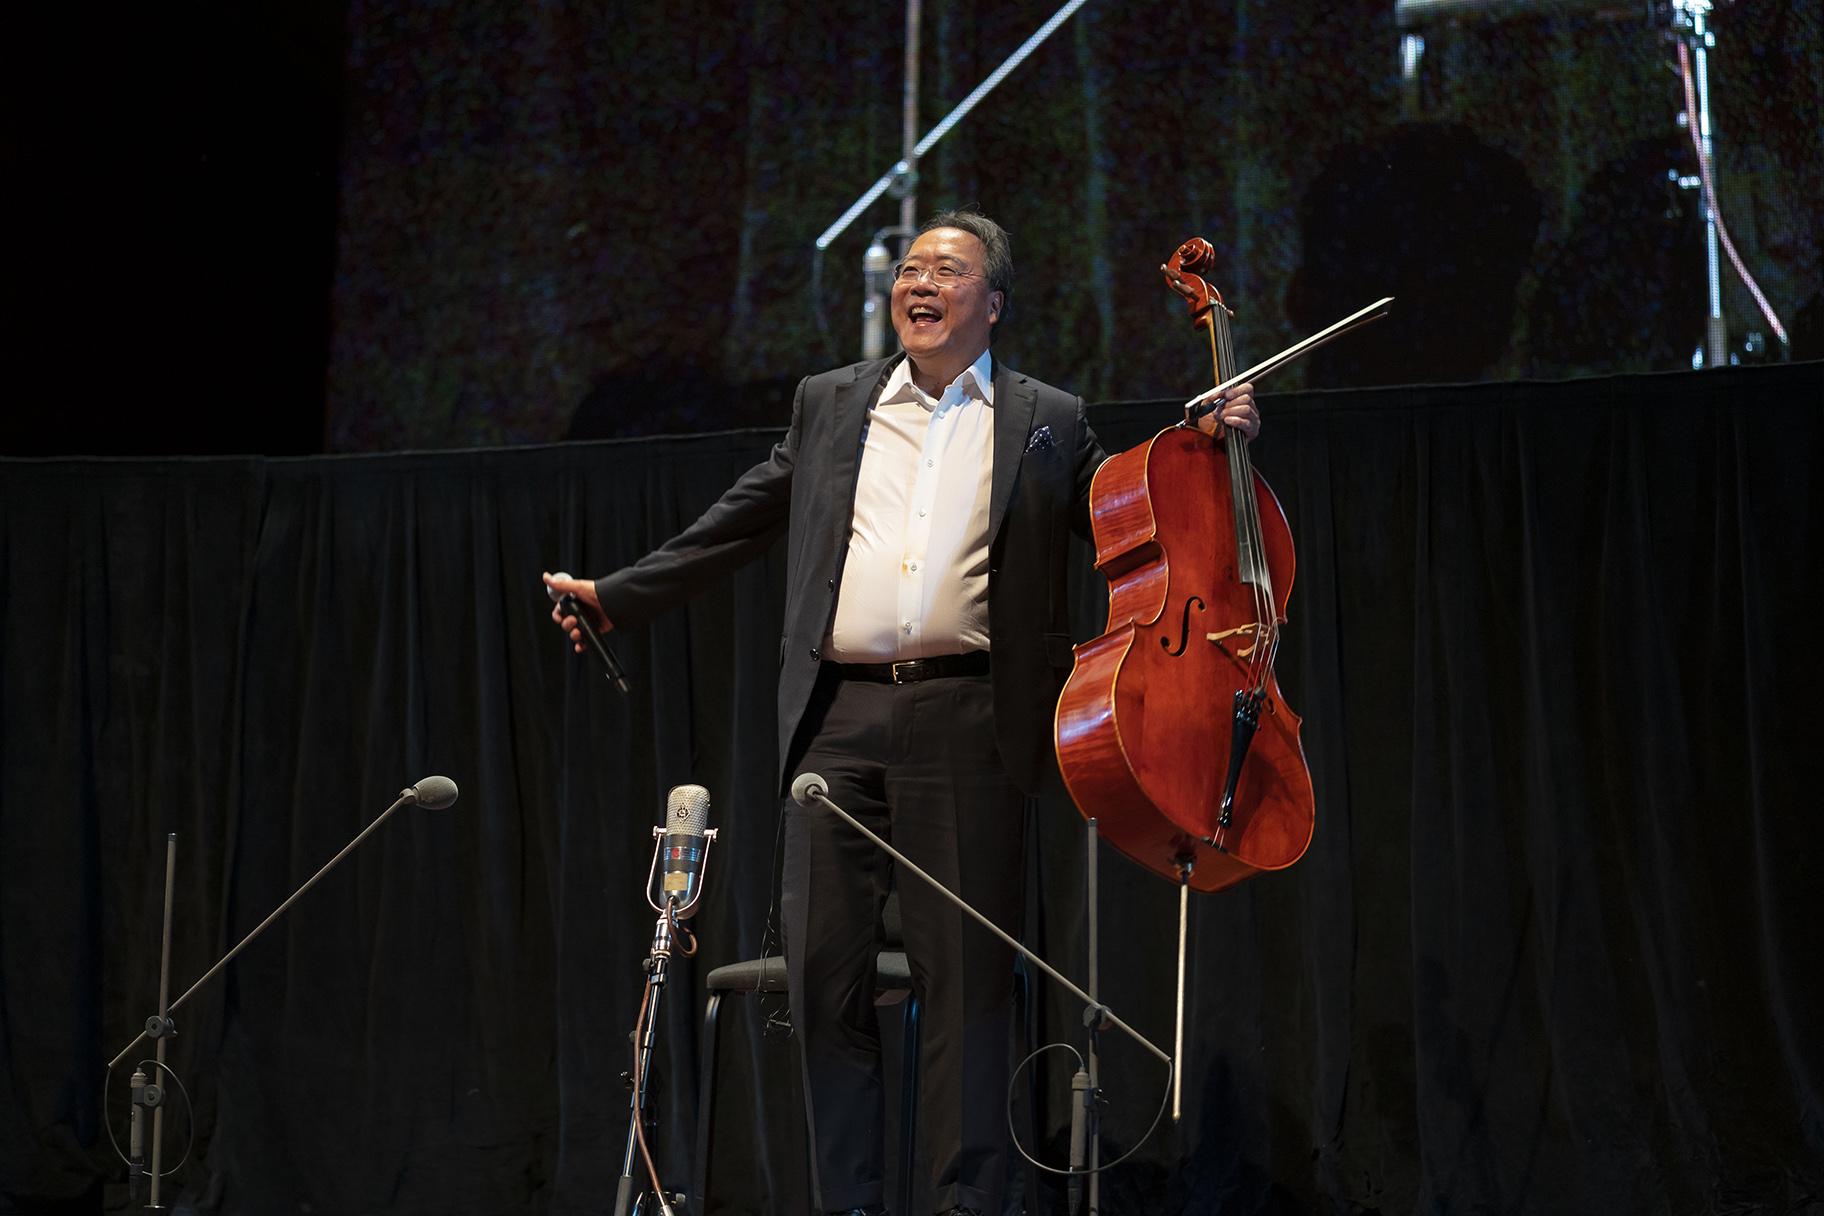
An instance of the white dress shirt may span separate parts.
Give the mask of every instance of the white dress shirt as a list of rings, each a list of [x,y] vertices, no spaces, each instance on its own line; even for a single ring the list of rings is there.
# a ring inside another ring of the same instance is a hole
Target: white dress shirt
[[[993,466],[993,391],[991,354],[986,351],[936,398],[913,383],[909,359],[895,367],[870,413],[859,463],[851,533],[825,656],[841,662],[884,662],[960,653],[988,648],[989,504]]]

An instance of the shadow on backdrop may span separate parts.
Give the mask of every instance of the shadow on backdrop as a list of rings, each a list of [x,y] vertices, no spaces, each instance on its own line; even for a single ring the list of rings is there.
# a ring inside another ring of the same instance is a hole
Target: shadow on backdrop
[[[1688,143],[1676,134],[1640,141],[1595,170],[1582,185],[1565,238],[1543,269],[1531,329],[1531,366],[1536,375],[1560,377],[1614,368],[1663,369],[1689,366],[1692,352],[1704,340],[1707,288],[1703,263],[1698,255],[1703,245],[1702,220],[1695,194],[1668,180],[1668,169],[1691,175],[1697,171]]]
[[[1510,350],[1519,278],[1530,259],[1541,215],[1541,199],[1520,160],[1483,144],[1463,125],[1413,122],[1396,126],[1380,139],[1338,147],[1309,188],[1300,209],[1303,260],[1288,288],[1287,313],[1298,332],[1313,332],[1360,307],[1363,282],[1396,297],[1391,316],[1361,339],[1333,343],[1307,358],[1306,385],[1318,388],[1478,380]]]

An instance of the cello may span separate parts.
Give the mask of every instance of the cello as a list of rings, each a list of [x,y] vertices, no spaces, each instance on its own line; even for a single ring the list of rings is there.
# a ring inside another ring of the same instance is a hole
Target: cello
[[[1245,435],[1211,437],[1193,425],[1204,403],[1240,381],[1263,374],[1386,312],[1386,298],[1237,376],[1227,307],[1203,278],[1216,260],[1211,244],[1194,236],[1160,269],[1190,307],[1193,325],[1208,334],[1217,388],[1186,403],[1186,419],[1101,464],[1091,483],[1090,508],[1096,567],[1110,581],[1107,624],[1102,635],[1076,647],[1072,672],[1061,691],[1054,721],[1059,768],[1073,800],[1111,845],[1144,867],[1190,889],[1213,892],[1297,862],[1313,839],[1314,793],[1300,738],[1301,720],[1282,698],[1274,669],[1296,563],[1291,534],[1278,499],[1250,462]]]

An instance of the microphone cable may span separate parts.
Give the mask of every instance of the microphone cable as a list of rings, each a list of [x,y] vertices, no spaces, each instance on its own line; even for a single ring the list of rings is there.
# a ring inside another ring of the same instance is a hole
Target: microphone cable
[[[644,1076],[639,1045],[643,1037],[650,1008],[651,985],[646,985],[643,990],[642,999],[631,1042],[633,1046],[631,1075],[633,1091],[636,1096],[633,1122],[636,1140],[651,1180],[654,1194],[658,1199],[663,1210],[669,1211],[664,1190],[650,1152],[645,1133],[645,1106],[637,1097],[643,1093]]]
[[[1678,36],[1676,40],[1678,65],[1683,87],[1685,125],[1698,163],[1703,199],[1714,220],[1718,238],[1740,281],[1746,288],[1785,350],[1790,351],[1790,342],[1786,329],[1735,248],[1724,222],[1713,178],[1711,158],[1704,146],[1704,132],[1700,130],[1700,115],[1694,84],[1691,57],[1684,38]]]
[[[1092,1169],[1057,1168],[1039,1161],[1021,1144],[1013,1119],[1014,1092],[1020,1075],[1035,1058],[1047,1051],[1060,1049],[1069,1051],[1076,1057],[1079,1071],[1087,1066],[1080,1052],[1069,1043],[1055,1042],[1043,1045],[1029,1053],[1015,1068],[1010,1076],[1005,1105],[1008,1131],[1013,1146],[1028,1163],[1047,1173],[1068,1177],[1085,1177],[1105,1171],[1128,1160],[1150,1139],[1168,1108],[1175,1063],[1168,1066],[1160,1105],[1147,1129],[1127,1152]]]
[[[668,922],[678,941],[677,952],[684,957],[694,956],[697,952],[697,940],[695,936],[679,918],[676,913],[676,898],[667,899],[666,914]]]
[[[793,806],[782,801],[776,823],[771,875],[769,882],[769,904],[763,927],[760,955],[762,965],[771,957],[783,957],[782,940],[783,935],[779,924],[783,858],[783,839],[787,815],[793,812]],[[788,999],[782,999],[779,994],[760,991],[754,995],[761,1015],[763,1037],[790,1038],[793,1028]]]
[[[194,1111],[190,1096],[178,1075],[168,1066],[151,1057],[134,1062],[136,1070],[148,1064],[169,1077],[171,1083],[175,1085],[183,1100],[186,1119],[186,1136],[184,1153],[176,1164],[161,1171],[158,1176],[162,1179],[171,1176],[186,1163],[195,1143]],[[113,1069],[109,1068],[104,1074],[103,1105],[103,1120],[111,1145],[118,1158],[131,1169],[132,1161],[120,1148],[110,1120],[106,1114]]]

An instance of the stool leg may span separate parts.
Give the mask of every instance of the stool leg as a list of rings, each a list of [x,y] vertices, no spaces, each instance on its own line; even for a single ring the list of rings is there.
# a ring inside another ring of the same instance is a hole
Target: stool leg
[[[909,993],[902,1004],[902,1094],[900,1172],[900,1199],[897,1211],[910,1216],[915,1211],[913,1204],[916,1170],[916,1131],[919,1103],[921,1019],[921,1005],[915,993]]]
[[[714,1095],[719,1028],[719,1008],[722,997],[721,991],[712,991],[707,1002],[701,1039],[699,1099],[695,1153],[690,1210],[695,1216],[707,1216],[707,1180],[709,1151],[713,1129]]]
[[[1015,998],[1020,1009],[1024,1032],[1021,1055],[1031,1052],[1038,1037],[1036,1003],[1032,997],[1029,974],[1024,965],[1015,965]],[[1029,1068],[1026,1077],[1026,1141],[1037,1145],[1038,1070]],[[1024,1202],[1025,1212],[1035,1214],[1044,1211],[1040,1171],[1031,1161],[1023,1159],[1026,1175],[1027,1196]]]

